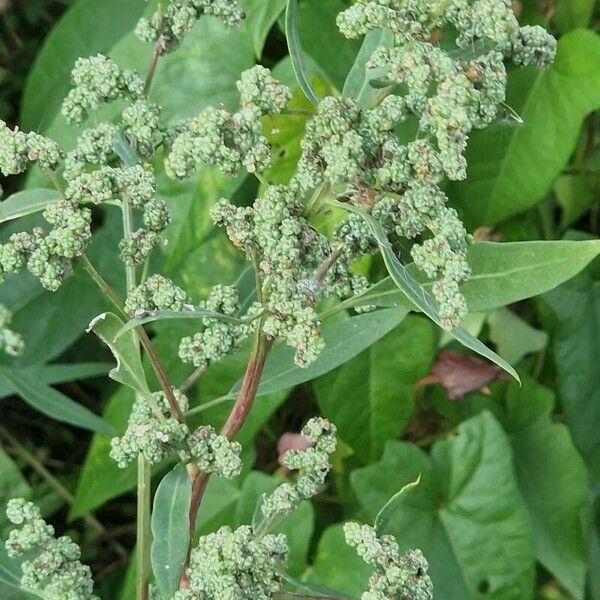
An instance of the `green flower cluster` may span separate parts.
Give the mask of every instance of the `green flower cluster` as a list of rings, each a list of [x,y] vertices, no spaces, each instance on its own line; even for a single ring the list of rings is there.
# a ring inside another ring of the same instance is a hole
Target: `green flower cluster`
[[[163,392],[157,392],[152,394],[151,398],[145,398],[140,395],[136,397],[125,433],[120,437],[116,437],[111,440],[111,448],[110,455],[120,468],[125,468],[141,454],[152,464],[156,464],[165,458],[175,450],[183,448],[186,437],[189,432],[187,426],[179,421],[171,413],[168,402]],[[188,398],[177,390],[173,390],[182,413],[188,410]]]
[[[369,590],[362,594],[361,600],[431,600],[433,596],[433,588],[431,580],[427,573],[428,569],[427,561],[419,550],[411,550],[401,556],[396,540],[393,536],[385,535],[379,537],[372,527],[351,522],[344,524],[345,539],[348,544],[356,549],[360,557],[368,564],[374,566],[376,570],[369,580]]]
[[[154,311],[181,311],[193,308],[189,297],[185,291],[173,283],[173,281],[159,274],[156,274],[151,276],[128,295],[125,305],[126,312],[132,317],[139,314],[150,313]]]
[[[166,53],[177,48],[187,33],[191,30],[202,15],[214,16],[229,27],[240,25],[244,18],[244,13],[237,0],[174,0],[168,4],[166,10],[160,8],[148,19],[143,18],[137,23],[136,34],[142,41],[159,44],[161,52]]]
[[[34,593],[47,600],[99,600],[93,593],[93,582],[90,569],[80,562],[80,548],[68,536],[54,537],[54,529],[43,520],[38,506],[21,498],[9,500],[6,513],[10,522],[18,527],[11,530],[6,545],[7,554],[13,558],[25,557],[21,565],[22,575],[20,584],[23,589]]]
[[[439,303],[443,324],[448,329],[458,326],[468,310],[458,285],[471,275],[466,255],[469,238],[456,212],[446,207],[447,199],[440,186],[444,177],[454,180],[465,179],[467,164],[464,155],[470,133],[493,122],[505,100],[506,78],[505,58],[521,65],[547,66],[556,52],[556,41],[540,27],[519,28],[510,0],[405,0],[359,0],[338,16],[338,26],[346,37],[356,37],[383,27],[393,31],[394,41],[390,47],[379,47],[371,56],[367,67],[382,76],[388,87],[368,107],[360,106],[354,98],[325,97],[319,104],[317,115],[308,123],[302,144],[302,153],[294,183],[304,194],[328,183],[349,202],[371,212],[395,237],[422,240],[412,246],[412,256],[417,266],[435,281],[433,293]],[[360,216],[352,215],[337,229],[336,236],[351,260],[377,249],[377,244]],[[438,27],[457,31],[444,31],[444,35],[453,36],[459,52],[447,51],[431,41],[431,32]],[[409,121],[417,125],[418,138],[403,143],[397,132],[398,124]]]
[[[57,144],[52,140],[34,132],[25,133],[16,128],[11,130],[4,121],[0,120],[0,172],[6,176],[19,174],[25,171],[31,162],[37,161],[42,168],[52,170],[56,169],[60,161],[61,155]]]
[[[251,326],[244,324],[238,324],[234,322],[227,322],[212,318],[206,318],[201,320],[205,329],[192,336],[182,338],[179,348],[179,357],[183,362],[192,364],[197,367],[207,367],[210,363],[218,361],[237,347],[241,342],[251,331]],[[211,291],[207,299],[199,304],[199,308],[228,317],[234,317],[240,312],[240,301],[237,289],[232,286],[217,285]]]
[[[201,426],[187,438],[187,444],[194,461],[203,473],[213,473],[228,479],[236,477],[241,473],[242,463],[240,456],[242,448],[238,442],[231,442],[224,436],[217,434],[212,426]]]
[[[191,119],[173,141],[165,165],[167,173],[172,178],[187,178],[203,163],[217,166],[223,172],[230,175],[236,175],[244,168],[250,173],[262,172],[271,165],[271,151],[268,141],[263,134],[261,118],[267,114],[274,115],[284,110],[291,97],[290,91],[273,78],[269,70],[258,65],[243,73],[237,84],[240,94],[240,109],[233,114],[225,108],[208,107],[198,117]]]
[[[281,569],[285,567],[288,553],[287,541],[283,534],[269,534],[257,537],[250,526],[242,526],[235,530],[224,526],[216,532],[200,537],[198,544],[193,550],[187,572],[189,580],[189,588],[177,592],[171,600],[270,600],[280,591],[282,584]]]
[[[18,356],[24,351],[24,341],[21,335],[9,328],[12,318],[12,314],[4,305],[0,304],[0,350],[11,356]]]
[[[277,487],[272,494],[263,496],[260,507],[265,523],[269,524],[294,512],[303,500],[308,499],[318,494],[322,488],[330,469],[330,456],[336,449],[336,427],[327,420],[322,418],[313,418],[302,428],[301,435],[312,445],[308,448],[303,450],[288,450],[283,457],[283,465],[290,470],[299,472],[295,483],[284,483]]]

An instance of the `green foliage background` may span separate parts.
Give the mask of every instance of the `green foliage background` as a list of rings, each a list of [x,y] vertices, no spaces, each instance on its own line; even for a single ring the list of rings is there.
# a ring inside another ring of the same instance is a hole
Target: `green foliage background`
[[[386,310],[347,321],[335,319],[324,328],[328,349],[308,372],[292,368],[286,351],[273,352],[257,403],[239,438],[245,447],[245,473],[234,483],[212,479],[202,506],[198,533],[250,521],[257,498],[278,483],[276,443],[282,433],[296,430],[317,411],[337,424],[341,440],[330,487],[281,526],[290,538],[292,575],[356,598],[369,574],[342,540],[341,521],[350,517],[371,522],[390,497],[421,474],[421,483],[404,495],[388,526],[403,548],[421,547],[430,563],[436,597],[451,600],[600,599],[600,261],[599,220],[600,176],[600,7],[592,0],[522,1],[522,23],[543,23],[560,38],[557,62],[546,71],[522,70],[511,73],[507,105],[524,120],[521,126],[509,116],[470,139],[468,181],[450,186],[449,195],[473,232],[502,242],[556,240],[555,244],[515,246],[500,265],[492,264],[484,244],[474,249],[472,259],[478,278],[464,287],[470,305],[469,329],[490,344],[516,368],[524,383],[497,378],[488,392],[474,391],[454,401],[440,385],[420,385],[443,348],[460,349],[423,316],[407,313],[400,292],[388,291],[377,300]],[[114,552],[115,539],[131,552],[133,540],[135,470],[119,470],[108,457],[109,437],[105,433],[87,434],[40,415],[34,408],[56,417],[56,392],[102,415],[117,430],[124,427],[133,400],[131,391],[114,387],[105,376],[111,358],[94,337],[83,334],[89,320],[106,308],[86,275],[78,270],[55,295],[45,292],[25,274],[0,287],[0,301],[14,311],[14,329],[23,333],[28,347],[23,357],[0,359],[0,507],[15,494],[34,498],[57,528],[77,538],[96,574],[102,599],[132,599],[133,569]],[[257,60],[273,69],[275,75],[296,89],[293,102],[299,109],[308,107],[294,80],[281,23],[285,0],[243,0],[249,17],[241,31],[227,32],[210,19],[201,20],[180,49],[161,63],[152,95],[171,120],[192,115],[208,105],[236,103],[235,79]],[[101,52],[144,71],[148,51],[131,33],[137,19],[152,7],[144,0],[74,0],[49,32],[21,90],[18,124],[69,144],[76,134],[59,114],[59,104],[68,87],[69,71],[76,58]],[[254,181],[228,178],[207,167],[189,183],[160,182],[160,194],[168,200],[174,219],[156,268],[200,298],[216,283],[236,281],[243,273],[240,258],[208,219],[209,207],[222,196],[234,196],[239,203],[250,202],[258,190]],[[342,0],[302,0],[299,5],[299,31],[316,91],[341,90],[361,46],[338,35],[334,17],[347,3]],[[282,116],[269,123],[278,158],[267,179],[284,182],[295,165],[306,116]],[[111,286],[122,288],[122,267],[116,255],[119,221],[109,213],[97,215],[97,234],[90,254]],[[194,407],[228,395],[244,369],[244,354],[211,367],[191,396]],[[173,381],[182,382],[190,373],[177,359],[177,343],[187,329],[184,321],[153,324],[154,340]],[[15,84],[24,68],[17,63],[3,98],[3,112],[10,118]],[[226,416],[227,403],[199,412],[199,420],[219,425]],[[10,191],[45,185],[35,171],[25,180],[5,182]],[[29,596],[4,585],[0,598],[20,600]],[[88,522],[93,512],[107,530],[100,534]],[[0,17],[16,28],[10,5]],[[43,12],[52,2],[25,2]],[[10,236],[11,224],[0,227],[0,239]],[[383,274],[382,264],[375,262],[364,268]],[[558,240],[587,240],[576,248]],[[23,29],[37,34],[38,20]],[[169,465],[157,470],[157,482]],[[0,578],[6,561],[0,555]],[[56,480],[67,494],[57,492]]]

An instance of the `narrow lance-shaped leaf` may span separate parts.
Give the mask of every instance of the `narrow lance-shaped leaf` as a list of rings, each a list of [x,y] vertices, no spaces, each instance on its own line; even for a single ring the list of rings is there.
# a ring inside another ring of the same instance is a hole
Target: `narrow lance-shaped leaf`
[[[421,480],[421,474],[419,474],[417,479],[405,485],[393,496],[389,500],[381,509],[374,520],[374,526],[379,536],[380,536],[386,533],[386,528],[393,518],[395,511],[401,508],[400,503],[402,498],[406,493],[409,490],[419,485]]]
[[[118,334],[124,327],[123,321],[113,313],[108,312],[97,316],[90,324],[87,331],[92,331],[109,347],[117,362],[117,366],[110,371],[109,376],[113,379],[144,395],[150,394],[146,380],[134,331],[130,331],[116,339]]]
[[[180,464],[167,474],[160,483],[156,492],[151,524],[153,539],[151,550],[151,558],[153,570],[157,584],[163,599],[167,600],[172,597],[179,587],[180,578],[186,559],[189,541],[189,526],[188,515],[191,499],[191,483],[185,465]]]
[[[44,210],[50,205],[57,203],[60,197],[57,191],[46,189],[32,189],[13,194],[6,199],[0,202],[0,223],[15,219]]]
[[[75,402],[60,392],[40,381],[30,374],[22,370],[0,367],[0,374],[10,381],[17,394],[32,407],[55,420],[100,433],[113,434],[114,430],[109,424],[88,409]]]
[[[300,40],[298,28],[297,7],[297,0],[288,0],[285,23],[286,29],[286,34],[289,52],[293,68],[297,81],[309,100],[316,105],[320,103],[312,87],[306,70],[304,55]]]
[[[439,313],[436,301],[410,273],[406,267],[399,260],[391,245],[383,228],[378,221],[364,211],[354,206],[342,205],[347,209],[362,216],[368,224],[379,245],[385,263],[389,273],[395,283],[416,307],[424,313],[438,325],[442,328],[442,320]],[[449,331],[452,336],[463,345],[495,363],[513,376],[519,382],[519,376],[512,366],[471,334],[462,326]]]

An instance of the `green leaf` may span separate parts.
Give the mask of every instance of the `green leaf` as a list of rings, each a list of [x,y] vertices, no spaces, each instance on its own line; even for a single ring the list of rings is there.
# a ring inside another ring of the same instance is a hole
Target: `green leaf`
[[[365,564],[357,554],[355,550],[346,544],[342,524],[337,524],[329,527],[325,530],[320,538],[312,568],[307,572],[303,578],[310,582],[326,586],[358,599],[368,587],[368,579],[374,569]]]
[[[596,426],[600,421],[600,371],[598,367],[598,348],[600,344],[600,281],[594,279],[593,269],[589,269],[568,283],[546,294],[544,299],[554,311],[557,319],[553,334],[552,348],[557,371],[562,409],[576,445],[586,462],[594,481],[600,481],[600,429]]]
[[[170,598],[179,588],[180,577],[185,564],[189,541],[189,521],[188,516],[191,499],[191,482],[185,465],[179,464],[163,478],[157,489],[154,500],[151,525],[153,540],[151,548],[151,558],[154,576],[162,597],[166,600]]]
[[[386,442],[401,435],[413,414],[413,387],[417,381],[428,373],[435,354],[436,336],[433,325],[430,321],[418,316],[409,316],[396,328],[360,354],[336,370],[317,379],[313,383],[320,409],[323,415],[335,423],[340,437],[351,446],[360,460],[365,463],[379,458]]]
[[[22,573],[19,559],[13,559],[8,556],[3,542],[0,546],[0,581],[1,581],[13,587],[18,588],[20,584]]]
[[[415,479],[415,480],[404,485],[381,509],[374,519],[374,526],[377,533],[380,536],[384,534],[389,526],[396,511],[400,507],[402,498],[407,492],[420,484],[421,478],[421,474]]]
[[[125,325],[121,319],[112,313],[103,313],[94,319],[90,324],[88,330],[93,332],[109,347],[117,362],[117,366],[110,371],[109,375],[112,379],[129,387],[135,391],[148,396],[149,391],[141,361],[139,349],[135,332],[129,331],[117,338]]]
[[[366,35],[360,50],[344,84],[343,91],[343,96],[356,98],[360,106],[364,108],[370,106],[373,97],[377,94],[377,90],[372,87],[369,83],[372,79],[377,77],[379,72],[375,70],[367,70],[367,63],[375,50],[380,47],[389,47],[393,44],[394,36],[392,32],[385,28],[374,30]]]
[[[529,516],[520,495],[514,478],[510,445],[501,428],[491,414],[486,412],[461,424],[453,437],[435,444],[430,458],[414,445],[397,442],[389,442],[381,462],[356,471],[352,474],[351,481],[360,502],[369,517],[374,519],[378,511],[399,488],[422,475],[421,484],[401,496],[387,532],[395,535],[402,549],[421,547],[429,563],[437,598],[464,598],[500,600],[528,600],[533,598],[534,568],[533,544]]]
[[[271,29],[285,9],[287,0],[243,0],[242,4],[246,17],[244,25],[251,33],[256,58],[260,59],[262,55],[264,44]]]
[[[58,192],[48,189],[31,189],[24,191],[18,192],[12,195],[0,202],[0,223],[18,218],[41,211],[45,210],[49,205],[57,203],[60,198]]]
[[[100,362],[96,363],[53,364],[14,369],[15,371],[24,373],[37,380],[38,382],[52,385],[69,381],[84,379],[107,374],[112,365],[109,363],[103,363]],[[12,383],[0,374],[0,399],[15,393],[15,389]]]
[[[586,267],[600,252],[600,240],[588,241],[543,241],[504,243],[492,243],[486,242],[473,244],[470,248],[469,259],[473,274],[461,287],[471,313],[481,312],[504,306],[542,294],[569,280]],[[389,277],[372,287],[366,294],[348,302],[344,302],[344,306],[360,306],[374,304],[380,306],[407,306],[407,299]],[[419,272],[410,265],[408,270],[418,278]],[[431,284],[424,282],[423,284],[427,289]]]
[[[511,311],[505,308],[500,308],[489,314],[487,320],[489,327],[489,339],[496,347],[498,351],[510,364],[515,365],[524,357],[529,354],[540,352],[546,347],[548,340],[548,334],[544,331],[533,328],[524,320]]]
[[[590,31],[578,30],[561,37],[555,63],[546,70],[521,69],[511,73],[506,103],[523,118],[524,125],[520,127],[493,126],[472,134],[466,156],[469,166],[466,181],[452,185],[451,196],[461,204],[473,226],[494,224],[531,207],[548,192],[553,181],[567,163],[575,147],[583,120],[586,115],[600,106],[600,72],[597,67],[600,60],[600,38]]]
[[[227,323],[238,324],[243,321],[240,319],[212,311],[198,308],[192,310],[172,311],[150,311],[143,316],[130,319],[115,335],[114,341],[117,341],[123,335],[140,326],[157,321],[172,320],[192,320],[215,319]]]
[[[361,209],[348,206],[347,209],[362,216],[368,224],[378,244],[388,271],[393,281],[412,303],[438,325],[442,328],[442,320],[440,316],[437,303],[419,282],[412,276],[407,268],[401,263],[391,245],[383,228],[378,221]],[[461,326],[447,332],[463,345],[498,365],[519,381],[519,376],[510,364],[487,347],[470,333],[465,327]]]
[[[0,447],[0,532],[3,531],[8,523],[6,516],[6,507],[9,500],[16,497],[30,498],[32,493],[32,489],[21,473],[18,467],[12,459]]]
[[[86,408],[75,402],[60,392],[22,371],[0,366],[0,374],[10,381],[18,395],[28,404],[40,412],[58,421],[66,423],[85,429],[106,434],[114,433],[113,428],[105,421]]]
[[[307,97],[313,104],[317,105],[319,101],[312,87],[306,71],[304,53],[301,45],[298,28],[297,5],[297,0],[287,0],[287,4],[285,26],[289,52],[292,62],[292,64],[296,78],[301,88]]]
[[[340,34],[336,21],[337,15],[348,6],[343,0],[329,0],[325,2],[318,0],[309,0],[300,3],[298,7],[298,26],[302,34],[302,46],[305,53],[317,63],[324,73],[327,79],[337,90],[341,90],[348,73],[352,66],[360,47],[360,41],[352,39],[347,39]],[[306,67],[310,70],[310,65]]]
[[[565,425],[555,422],[552,414],[555,402],[552,392],[531,379],[527,379],[521,389],[513,385],[508,386],[505,402],[505,411],[502,422],[508,434],[513,449],[517,481],[532,518],[536,557],[540,563],[558,579],[575,598],[583,598],[586,570],[586,543],[583,530],[582,515],[587,503],[587,477],[584,464]]]
[[[555,182],[554,189],[556,200],[561,209],[560,227],[563,230],[577,222],[589,209],[596,200],[596,194],[598,187],[598,180],[595,176],[581,175],[577,176],[573,175],[563,175]]]
[[[322,326],[322,335],[326,346],[315,362],[307,368],[301,368],[294,364],[293,350],[281,345],[275,347],[268,359],[258,391],[258,395],[274,393],[313,379],[330,371],[354,357],[401,323],[408,311],[401,309],[389,309],[361,315]],[[230,396],[235,396],[240,386],[239,381],[230,392]]]
[[[553,18],[554,22],[559,28],[563,32],[580,27],[586,27],[589,23],[593,14],[595,4],[595,0],[557,0]]]

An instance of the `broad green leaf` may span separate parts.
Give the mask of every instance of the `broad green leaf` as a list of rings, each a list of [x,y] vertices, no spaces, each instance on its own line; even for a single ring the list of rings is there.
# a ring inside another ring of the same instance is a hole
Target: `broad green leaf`
[[[154,499],[151,524],[153,539],[151,550],[152,567],[156,582],[163,599],[168,600],[179,588],[180,577],[186,560],[189,541],[189,520],[188,516],[191,498],[191,481],[185,465],[179,464],[163,478],[157,489]]]
[[[331,526],[324,531],[320,539],[312,566],[303,578],[310,582],[322,585],[339,591],[354,598],[360,598],[361,594],[367,590],[369,577],[374,569],[365,564],[353,548],[346,544],[342,524],[337,524]]]
[[[575,147],[583,120],[587,114],[600,106],[600,70],[596,67],[600,61],[600,38],[593,32],[586,30],[576,30],[561,38],[555,63],[546,70],[523,69],[511,72],[506,103],[517,112],[525,123],[519,127],[493,126],[472,135],[466,155],[469,166],[466,181],[452,185],[451,196],[458,201],[468,216],[471,225],[491,225],[530,208],[548,192],[553,181],[567,163]]]
[[[378,459],[387,441],[399,437],[413,414],[413,387],[418,380],[426,375],[434,358],[436,346],[436,334],[432,323],[422,317],[409,316],[399,326],[377,341],[366,350],[337,369],[317,379],[313,383],[321,413],[336,425],[340,437],[351,446],[363,464]]]
[[[22,217],[27,215],[45,210],[49,205],[57,203],[60,197],[57,191],[48,189],[31,189],[13,194],[4,200],[0,201],[0,223]]]
[[[31,70],[23,96],[21,115],[21,123],[24,130],[45,130],[58,112],[63,98],[68,93],[70,72],[77,58],[110,51],[118,41],[130,33],[146,7],[146,0],[108,0],[101,2],[94,0],[77,0],[50,33]]]
[[[429,562],[436,597],[505,600],[529,600],[533,598],[534,568],[533,544],[530,520],[514,479],[510,445],[501,428],[491,414],[486,412],[461,424],[454,436],[435,444],[430,458],[414,445],[398,442],[389,442],[381,462],[354,472],[351,479],[358,498],[370,519],[374,519],[378,511],[398,489],[422,475],[421,485],[408,490],[398,500],[398,505],[387,531],[395,536],[402,549],[421,548]]]
[[[553,333],[552,348],[558,376],[558,385],[562,409],[567,423],[572,433],[575,444],[584,458],[594,480],[600,481],[600,429],[596,426],[600,421],[600,369],[598,369],[598,349],[600,345],[600,281],[596,280],[591,268],[568,283],[544,295],[544,300],[553,310],[556,316],[556,323]]]
[[[565,175],[561,177],[555,182],[554,189],[556,200],[561,209],[560,227],[563,230],[577,222],[580,218],[584,216],[596,199],[596,195],[599,181],[597,177],[583,174],[578,176],[574,175]]]
[[[286,36],[288,44],[288,48],[296,78],[301,88],[307,97],[313,104],[317,105],[319,101],[313,89],[306,71],[304,53],[301,43],[298,29],[297,0],[287,0],[287,5],[285,23]]]
[[[106,434],[114,433],[113,428],[106,422],[88,409],[75,402],[60,392],[25,372],[5,367],[0,367],[0,374],[10,381],[18,395],[28,404],[40,412],[58,421],[66,423],[85,429]]]
[[[587,266],[600,252],[600,240],[585,241],[544,241],[501,243],[493,243],[485,242],[473,244],[469,252],[469,261],[473,273],[470,279],[461,286],[471,313],[481,312],[508,305],[549,291],[575,276]],[[405,296],[389,277],[373,287],[366,294],[343,304],[350,307],[374,304],[380,306],[406,306],[407,302]],[[410,273],[418,277],[418,271],[409,266]],[[421,275],[424,287],[430,286]]]
[[[4,600],[35,600],[39,598],[39,596],[33,594],[17,588],[4,584],[0,579],[0,597]]]
[[[406,316],[408,311],[401,309],[389,309],[361,315],[322,326],[322,335],[326,346],[315,362],[307,368],[301,368],[294,364],[293,350],[282,345],[276,346],[268,358],[258,391],[259,395],[272,393],[289,388],[329,372],[354,357],[397,326]],[[239,380],[229,394],[234,397],[240,386]]]
[[[117,338],[125,325],[121,319],[112,313],[103,313],[94,319],[90,324],[88,330],[96,334],[109,348],[115,357],[117,364],[108,374],[112,379],[129,387],[135,391],[145,395],[149,394],[148,384],[145,377],[135,332],[129,331]]]
[[[314,519],[314,511],[311,502],[303,502],[297,510],[279,525],[272,530],[276,533],[284,533],[288,539],[289,551],[288,565],[290,574],[297,577],[305,570],[309,547],[313,533]],[[236,512],[236,526],[251,524],[256,507],[263,494],[270,494],[284,479],[280,477],[267,475],[253,470],[245,479],[242,486]]]
[[[374,528],[379,536],[384,535],[391,522],[396,511],[401,505],[400,501],[407,492],[420,484],[421,476],[420,474],[415,480],[404,485],[381,509],[374,519]]]
[[[532,380],[526,380],[522,389],[510,384],[505,401],[505,415],[501,418],[513,448],[517,481],[532,518],[536,557],[540,563],[554,575],[575,598],[583,598],[586,569],[586,545],[583,529],[582,516],[587,500],[587,478],[584,464],[573,443],[570,432],[565,425],[555,422],[552,413],[554,406],[554,398],[551,392]]]
[[[563,32],[580,27],[586,27],[589,23],[592,16],[595,4],[595,0],[557,0],[555,10],[553,16],[553,20],[560,29]]]
[[[496,347],[498,351],[510,364],[515,365],[528,354],[540,352],[547,346],[548,336],[546,332],[534,328],[513,312],[505,308],[500,308],[489,314],[487,320],[489,327],[489,339]]]
[[[365,37],[360,50],[344,84],[343,91],[343,97],[354,97],[362,107],[368,107],[371,103],[372,98],[378,92],[369,84],[370,80],[377,77],[379,72],[367,69],[367,63],[374,51],[380,47],[388,47],[392,45],[394,36],[390,30],[383,28],[368,33]]]
[[[4,543],[0,543],[0,581],[5,583],[11,587],[18,588],[20,584],[22,573],[19,560],[10,558],[7,554]]]
[[[298,7],[298,26],[301,33],[303,50],[318,64],[325,74],[327,79],[337,90],[341,90],[348,73],[360,48],[360,41],[343,37],[339,31],[336,22],[337,15],[348,6],[341,0],[329,0],[325,2],[318,0],[309,0],[300,3]]]
[[[379,222],[363,210],[350,206],[348,209],[362,216],[368,224],[377,241],[386,266],[392,280],[413,304],[417,308],[425,314],[439,326],[443,328],[437,302],[433,298],[400,261],[387,237],[385,231]],[[517,373],[508,362],[487,347],[464,327],[460,326],[447,332],[463,345],[498,365],[519,381],[519,377]]]
[[[109,371],[112,366],[110,363],[99,363],[52,364],[28,367],[21,369],[14,369],[18,372],[23,372],[41,383],[52,385],[69,381],[79,380],[104,375]],[[0,375],[0,399],[15,393],[15,389],[13,385],[7,378]]]
[[[244,24],[245,28],[249,29],[252,37],[255,55],[257,59],[261,58],[264,45],[270,30],[276,22],[285,9],[286,5],[286,0],[243,0],[242,4],[246,17]]]

